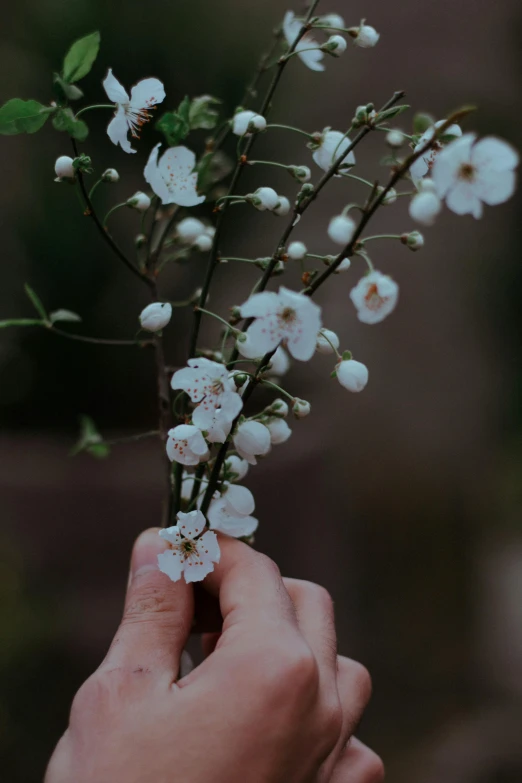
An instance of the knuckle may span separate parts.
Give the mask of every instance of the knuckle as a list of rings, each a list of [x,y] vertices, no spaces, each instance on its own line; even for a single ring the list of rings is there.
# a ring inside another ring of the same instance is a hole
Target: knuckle
[[[370,700],[372,692],[372,681],[370,673],[364,665],[354,661],[351,665],[353,669],[353,679],[357,694],[357,698],[358,702],[365,706]]]
[[[361,783],[383,783],[385,776],[385,768],[382,759],[375,753],[369,749],[367,749],[364,764],[364,770],[361,779]]]
[[[319,671],[315,658],[307,646],[303,643],[281,639],[277,645],[272,647],[268,650],[260,646],[258,650],[260,664],[258,671],[264,670],[267,676],[263,680],[263,688],[282,696],[290,702],[300,702],[310,697],[315,698],[319,685]]]
[[[323,713],[321,721],[322,729],[325,737],[330,746],[329,750],[333,749],[341,736],[343,725],[343,711],[341,705],[340,700],[337,698],[323,708]]]
[[[129,595],[124,612],[123,624],[128,624],[153,621],[157,623],[164,623],[175,630],[183,625],[183,614],[173,597],[168,594],[159,573],[151,572],[140,577]]]
[[[296,581],[292,589],[293,589],[303,602],[316,606],[325,614],[332,616],[334,612],[334,603],[332,598],[327,589],[320,585],[309,581],[302,580]]]
[[[116,675],[119,670],[109,670],[107,671],[99,670],[89,677],[82,685],[74,697],[71,708],[70,719],[71,724],[76,723],[94,713],[98,715],[108,712],[116,702],[119,688]]]
[[[257,558],[258,562],[258,567],[262,568],[269,572],[271,576],[279,580],[281,579],[281,573],[279,568],[275,562],[269,557],[263,553],[256,553]]]

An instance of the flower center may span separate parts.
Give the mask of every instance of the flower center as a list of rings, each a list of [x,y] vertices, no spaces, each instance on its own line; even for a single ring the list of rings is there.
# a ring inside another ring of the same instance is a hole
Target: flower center
[[[373,310],[377,310],[387,301],[388,297],[382,297],[379,293],[378,288],[376,283],[369,285],[366,294],[364,298],[368,309]]]
[[[188,556],[197,550],[195,542],[189,539],[183,539],[180,544],[181,552],[186,556]]]
[[[458,174],[459,179],[469,182],[473,182],[475,174],[475,170],[473,166],[469,163],[465,163],[460,166]]]
[[[212,384],[211,386],[211,390],[212,394],[219,395],[223,393],[224,391],[224,385],[222,379],[215,379]]]
[[[151,120],[153,115],[147,109],[155,109],[157,106],[149,106],[145,108],[136,109],[131,107],[129,103],[124,105],[125,114],[133,138],[139,139],[142,127]]]
[[[287,325],[293,323],[296,319],[297,314],[295,310],[291,307],[287,307],[282,310],[279,316],[280,320]]]

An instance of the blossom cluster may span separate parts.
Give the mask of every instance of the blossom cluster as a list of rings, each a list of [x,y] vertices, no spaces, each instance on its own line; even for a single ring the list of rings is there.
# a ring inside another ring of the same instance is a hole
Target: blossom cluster
[[[79,184],[88,211],[115,253],[148,288],[150,301],[138,316],[140,331],[135,344],[152,344],[155,350],[160,404],[159,434],[168,460],[172,508],[160,533],[168,548],[158,557],[159,566],[172,580],[201,581],[220,559],[217,532],[250,541],[258,526],[253,493],[242,483],[250,469],[293,434],[287,418],[303,419],[311,413],[311,404],[280,385],[292,362],[309,362],[316,354],[330,357],[329,374],[346,390],[359,394],[368,385],[369,368],[341,344],[346,340],[328,327],[328,318],[312,296],[335,273],[349,279],[360,262],[363,268],[346,289],[346,299],[363,325],[380,324],[398,305],[399,285],[390,275],[376,269],[368,251],[375,240],[397,241],[413,252],[423,248],[426,239],[415,226],[433,227],[445,205],[457,215],[483,216],[483,206],[505,203],[515,191],[518,153],[502,139],[462,131],[465,111],[437,121],[425,113],[416,115],[410,133],[390,123],[410,107],[396,104],[403,94],[397,93],[379,110],[371,102],[355,107],[345,130],[327,126],[313,133],[291,125],[271,123],[268,116],[278,79],[274,79],[260,107],[237,106],[217,130],[220,101],[208,95],[184,99],[175,111],[167,111],[156,124],[165,139],[153,145],[143,172],[144,188],[118,202],[101,221],[95,212],[94,193],[99,184],[118,185],[120,178],[116,168],[106,168],[88,192],[84,182],[92,172],[92,159],[77,151],[77,141],[84,142],[89,129],[81,117],[86,110],[110,108],[112,115],[106,130],[111,143],[132,155],[142,131],[167,96],[161,80],[146,77],[127,91],[109,68],[102,85],[111,104],[86,106],[75,114],[69,104],[83,95],[75,83],[87,74],[98,52],[99,35],[93,34],[74,44],[66,56],[62,75],[56,77],[59,100],[48,107],[15,99],[0,108],[0,132],[9,133],[38,130],[52,114],[54,128],[67,131],[73,140],[75,156],[61,155],[54,164],[57,183]],[[346,52],[349,41],[362,50],[375,47],[381,35],[364,20],[349,28],[339,14],[316,15],[317,0],[305,17],[286,11],[276,38],[278,56],[270,67],[284,70],[295,58],[311,71],[323,73],[328,57],[337,58]],[[253,209],[287,220],[275,253],[246,259],[228,258],[221,244],[221,224],[232,209]],[[207,309],[210,287],[218,265],[244,261],[262,273],[250,296],[239,305],[232,301],[226,317]],[[335,247],[335,252],[311,253],[299,234],[304,213],[334,177],[351,197],[339,206],[323,228],[322,241]],[[158,278],[166,263],[185,263],[196,253],[207,254],[207,267],[202,286],[187,302],[173,302],[158,296]],[[178,306],[195,308],[189,355],[183,367],[171,371],[164,361],[162,335]],[[129,262],[109,232],[108,221],[113,210],[126,206],[141,213],[141,229],[135,240],[137,263]],[[295,135],[294,153],[299,163],[254,159],[251,148],[264,136],[284,130]],[[367,179],[358,147],[370,132],[384,132],[386,185]],[[405,202],[414,225],[395,234],[367,236],[366,226],[380,207],[388,208]],[[265,165],[287,170],[293,191],[281,194],[266,179],[251,194],[242,192],[239,176],[249,165],[266,172]],[[57,321],[79,321],[79,316],[64,309],[48,314],[32,288],[27,291],[41,319],[30,322],[53,330]],[[225,326],[217,346],[199,345],[200,318],[212,317]],[[103,441],[88,420],[78,449],[100,454]],[[274,392],[274,401],[259,411],[249,401],[259,385]],[[213,131],[201,151],[181,143],[195,130]],[[302,288],[285,284],[269,289],[273,278],[280,275],[301,279]],[[234,138],[235,160],[222,151],[228,138]],[[0,325],[28,325],[28,320],[7,322]],[[211,216],[204,209],[208,201],[214,206]],[[268,65],[257,72],[255,86]],[[246,100],[256,92],[251,86],[246,93]],[[230,187],[222,187],[231,172]]]

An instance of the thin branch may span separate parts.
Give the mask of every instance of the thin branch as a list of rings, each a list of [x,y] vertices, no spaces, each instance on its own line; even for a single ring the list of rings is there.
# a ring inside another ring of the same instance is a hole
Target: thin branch
[[[116,346],[133,346],[142,347],[154,344],[154,340],[150,339],[140,340],[125,340],[97,338],[79,335],[70,333],[54,326],[47,327],[49,331],[66,338],[80,342],[99,345]]]

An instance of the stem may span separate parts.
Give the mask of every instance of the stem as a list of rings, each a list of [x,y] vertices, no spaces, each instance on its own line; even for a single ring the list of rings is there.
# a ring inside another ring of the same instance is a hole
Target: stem
[[[230,323],[220,316],[212,312],[202,308],[198,306],[196,309],[203,313],[208,315],[214,318],[224,324],[227,329],[233,333],[239,333],[239,331],[230,325]]]
[[[261,382],[264,385],[269,386],[273,388],[293,402],[295,397],[278,385],[271,381],[266,379],[262,379]]]
[[[97,338],[73,334],[65,331],[53,325],[48,327],[49,331],[66,338],[77,341],[87,343],[99,345],[122,346],[133,346],[142,347],[154,344],[154,340],[150,339],[144,340],[123,340],[113,339]]]
[[[75,118],[76,119],[86,112],[95,109],[113,109],[113,110],[117,108],[115,104],[98,104],[94,105],[91,105],[83,108],[76,113]]]
[[[349,178],[360,182],[370,187],[374,187],[374,183],[371,182],[359,176],[347,173],[342,173],[341,177],[345,178]]]
[[[107,228],[107,222],[109,217],[119,208],[127,206],[127,202],[123,202],[117,204],[110,209],[105,216],[103,221],[103,225],[106,230]]]
[[[310,140],[314,140],[314,136],[298,128],[292,126],[281,124],[271,124],[273,123],[267,125],[266,130],[274,128],[290,130],[300,134],[306,137]]]
[[[219,262],[221,263],[234,262],[234,261],[247,263],[252,264],[256,264],[258,260],[254,259],[250,259],[239,257],[229,257],[225,258],[219,257]]]
[[[105,229],[94,209],[86,188],[84,178],[82,172],[77,172],[78,181],[86,206],[85,214],[91,217],[104,240],[127,268],[141,281],[145,283],[150,287],[154,285],[153,281],[142,275],[139,271],[128,259],[110,235]],[[75,157],[79,156],[78,148],[75,139],[71,139]]]
[[[108,440],[103,440],[102,443],[106,445],[111,446],[133,442],[140,441],[152,437],[156,437],[160,434],[158,430],[152,430],[147,432],[125,437]]]
[[[401,235],[395,235],[384,234],[380,235],[374,235],[367,237],[366,237],[361,241],[365,243],[372,240],[381,239],[401,239]]]
[[[98,186],[103,182],[103,178],[99,178],[94,184],[88,193],[89,199],[92,199],[94,193]]]

